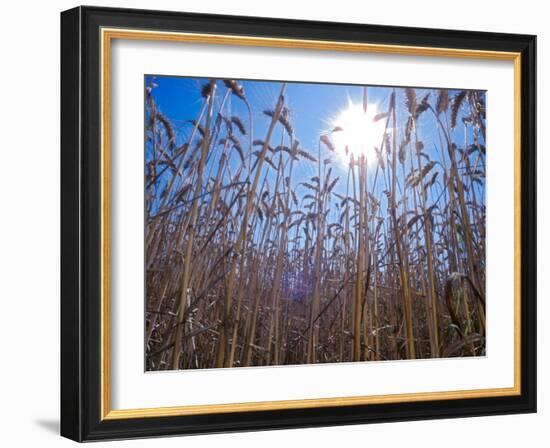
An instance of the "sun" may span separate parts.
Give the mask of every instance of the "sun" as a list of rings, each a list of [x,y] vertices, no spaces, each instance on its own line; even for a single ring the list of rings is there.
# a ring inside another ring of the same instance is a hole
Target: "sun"
[[[337,154],[341,162],[347,165],[352,154],[356,160],[361,155],[365,156],[368,164],[373,166],[377,158],[375,147],[380,147],[384,133],[386,120],[380,118],[378,108],[376,103],[368,103],[365,111],[362,104],[355,104],[350,101],[347,108],[343,110],[330,123],[333,128],[331,137]]]

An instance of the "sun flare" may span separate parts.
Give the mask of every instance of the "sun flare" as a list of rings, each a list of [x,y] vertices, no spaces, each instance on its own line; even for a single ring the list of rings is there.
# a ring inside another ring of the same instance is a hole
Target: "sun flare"
[[[380,147],[384,132],[385,120],[380,119],[378,109],[376,103],[367,103],[366,112],[361,104],[355,104],[350,101],[348,107],[342,111],[331,123],[333,127],[332,138],[336,152],[342,163],[348,164],[352,153],[355,158],[364,155],[369,165],[373,164],[376,159],[375,147]]]

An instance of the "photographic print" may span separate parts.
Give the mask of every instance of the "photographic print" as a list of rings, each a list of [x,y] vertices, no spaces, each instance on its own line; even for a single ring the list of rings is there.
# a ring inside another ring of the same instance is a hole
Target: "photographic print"
[[[481,356],[485,355],[485,175],[486,95],[484,91],[155,76],[145,76],[145,268],[146,272],[145,361],[147,371]]]
[[[136,438],[536,412],[537,381],[536,370],[536,36],[528,35],[155,11],[77,7],[61,13],[61,435],[77,441]]]

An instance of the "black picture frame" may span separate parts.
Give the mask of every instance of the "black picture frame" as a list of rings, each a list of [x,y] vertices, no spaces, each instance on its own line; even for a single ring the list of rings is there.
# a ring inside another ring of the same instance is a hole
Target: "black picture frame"
[[[78,7],[61,13],[61,391],[61,435],[79,441],[305,427],[536,412],[536,240],[536,36],[526,35],[291,20],[90,7]],[[100,140],[101,134],[100,31],[102,27],[249,36],[327,41],[354,42],[521,53],[521,297],[521,395],[511,396],[278,410],[102,420],[101,403],[101,248],[101,163]]]

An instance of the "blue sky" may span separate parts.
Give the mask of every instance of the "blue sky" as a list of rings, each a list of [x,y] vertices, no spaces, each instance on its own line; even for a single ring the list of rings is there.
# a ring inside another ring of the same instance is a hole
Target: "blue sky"
[[[295,137],[308,152],[317,157],[319,136],[333,128],[337,118],[353,104],[360,108],[363,103],[364,86],[289,82],[286,87],[285,106],[289,108]],[[203,102],[200,88],[210,80],[202,78],[170,77],[165,76],[145,76],[145,86],[155,83],[153,94],[157,107],[174,125],[179,144],[186,142],[193,127],[188,121],[197,118]],[[244,88],[245,94],[253,112],[253,138],[264,139],[270,120],[262,112],[267,109],[274,110],[282,83],[278,81],[252,81],[239,81]],[[443,139],[432,114],[426,111],[417,122],[419,136],[424,144],[424,152],[433,160],[449,166]],[[368,107],[376,106],[378,112],[386,112],[393,87],[368,86]],[[230,95],[223,110],[226,116],[239,116],[248,128],[248,110],[245,104],[234,95]],[[299,183],[306,181],[317,174],[317,163],[302,161],[294,168],[293,188],[299,188]],[[334,191],[345,194],[346,190],[347,168],[345,163],[333,163],[333,178],[341,177]],[[385,186],[379,174],[376,185],[372,185],[377,163],[369,163],[369,188],[383,203]],[[405,100],[404,88],[397,88],[397,122],[404,126],[408,115]],[[467,130],[460,124],[451,134],[458,146],[464,147],[472,142],[472,132]],[[218,146],[214,144],[207,169],[212,174],[220,154]],[[430,92],[430,103],[435,106],[438,90],[416,89],[418,101],[426,94]],[[221,103],[221,98],[226,89],[220,79],[215,107],[215,114]],[[283,132],[281,127],[272,137],[271,146],[278,146]],[[333,153],[321,145],[321,159],[336,157]],[[478,188],[479,199],[484,200],[484,181]],[[248,151],[248,139],[241,136],[243,148]],[[468,113],[464,106],[459,115],[459,120]],[[399,145],[403,130],[397,129],[397,140]],[[442,183],[434,191],[445,194]],[[409,171],[410,159],[408,155],[405,170]],[[450,90],[448,96],[452,97],[458,92]],[[401,175],[398,183],[404,183]],[[384,132],[379,130],[381,139]],[[150,156],[146,151],[146,159]]]
[[[358,103],[362,102],[362,94],[363,88],[359,86],[336,85],[305,83],[288,83],[286,90],[286,104],[292,113],[292,120],[298,137],[305,148],[316,149],[319,134],[330,127],[329,120],[348,106],[348,99]],[[168,77],[155,77],[155,83],[159,86],[154,90],[155,98],[161,110],[167,117],[175,120],[188,119],[197,115],[201,105],[200,87],[209,80],[200,78]],[[244,87],[247,98],[255,112],[255,135],[260,135],[265,132],[268,122],[261,112],[266,109],[274,109],[281,86],[281,82],[255,81],[246,81],[241,81]],[[232,113],[246,117],[248,113],[243,103],[236,98],[231,97],[229,107]],[[379,101],[383,102],[386,89],[372,88],[370,101]],[[146,77],[146,86],[149,82],[151,77]]]

